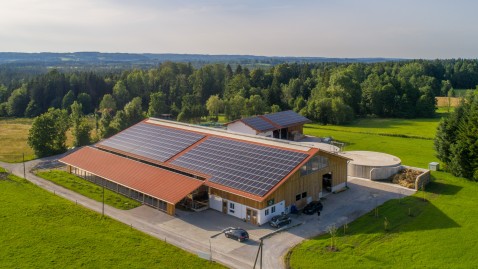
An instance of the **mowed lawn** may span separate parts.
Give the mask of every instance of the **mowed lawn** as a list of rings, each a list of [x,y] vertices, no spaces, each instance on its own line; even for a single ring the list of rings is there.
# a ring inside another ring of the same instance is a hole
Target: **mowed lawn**
[[[413,196],[400,200],[391,200],[378,208],[379,216],[375,218],[374,211],[349,224],[344,234],[343,227],[338,227],[337,247],[338,251],[329,251],[327,247],[331,244],[330,234],[326,234],[306,241],[293,249],[290,256],[290,264],[292,268],[422,268],[474,268],[478,263],[478,220],[478,211],[475,207],[478,203],[478,184],[461,178],[457,178],[445,172],[432,172],[433,182],[427,185],[425,192],[419,192]],[[321,136],[331,136],[348,144],[344,150],[367,150],[387,152],[402,158],[402,164],[427,168],[429,161],[436,161],[432,140],[412,138],[422,133],[430,137],[435,135],[437,124],[420,119],[415,123],[411,120],[382,120],[361,120],[351,126],[323,126],[312,124],[306,126],[305,133]],[[388,134],[402,134],[406,137],[386,136]],[[388,221],[388,232],[384,228],[385,217]],[[419,133],[412,128],[424,127]],[[369,131],[365,134],[364,129]]]
[[[0,226],[3,230],[0,234],[0,268],[222,268],[222,266],[205,261],[192,254],[147,235],[109,218],[103,218],[98,214],[54,195],[24,180],[11,175],[7,180],[0,180]]]
[[[34,159],[35,157],[33,150],[29,147],[27,143],[28,133],[32,123],[33,119],[24,119],[26,118],[14,119],[0,118],[0,161],[11,162],[22,162],[22,154],[25,154],[25,159],[28,160]]]
[[[294,248],[290,257],[291,268],[475,268],[478,264],[478,213],[476,206],[478,202],[478,187],[476,183],[457,178],[442,172],[434,172],[435,181],[426,186],[425,201],[421,192],[413,196],[403,199],[400,204],[398,200],[388,201],[378,209],[379,217],[375,217],[374,213],[370,212],[348,225],[344,236],[342,227],[338,227],[337,247],[339,251],[331,252],[327,248],[330,244],[330,235],[326,234],[319,237],[308,240]],[[385,232],[384,227],[385,216],[389,222],[389,230]]]
[[[344,126],[312,124],[306,124],[304,127],[304,134],[322,137],[331,137],[335,140],[345,143],[345,151],[357,150],[376,151],[388,153],[397,156],[402,160],[402,164],[412,166],[427,168],[430,162],[439,160],[435,156],[435,152],[433,146],[433,140],[440,118],[434,118],[432,119],[361,119],[356,121],[352,124]]]
[[[98,185],[88,181],[68,172],[59,170],[53,170],[49,171],[43,171],[37,172],[37,175],[56,184],[76,192],[82,195],[102,203],[103,199],[103,190],[104,192],[104,200],[105,204],[112,206],[116,208],[126,210],[131,209],[137,207],[141,205],[141,203],[135,200],[129,198],[125,196],[112,191],[106,188],[103,189],[102,187]]]

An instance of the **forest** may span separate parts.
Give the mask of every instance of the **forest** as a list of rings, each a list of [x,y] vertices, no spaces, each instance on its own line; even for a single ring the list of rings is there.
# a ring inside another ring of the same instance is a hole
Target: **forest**
[[[36,117],[51,108],[64,109],[71,113],[71,106],[75,101],[82,106],[82,113],[114,118],[119,113],[123,113],[127,105],[134,101],[143,116],[157,116],[161,114],[173,114],[179,121],[196,122],[206,116],[216,117],[218,113],[224,113],[228,120],[281,110],[292,109],[322,124],[344,124],[356,118],[371,116],[410,118],[435,116],[435,96],[452,96],[455,89],[474,89],[478,83],[478,60],[453,59],[449,60],[418,60],[369,63],[284,63],[265,68],[217,63],[195,67],[190,63],[165,62],[154,68],[119,70],[89,70],[77,71],[52,69],[44,74],[18,68],[13,70],[5,66],[0,66],[0,117]]]

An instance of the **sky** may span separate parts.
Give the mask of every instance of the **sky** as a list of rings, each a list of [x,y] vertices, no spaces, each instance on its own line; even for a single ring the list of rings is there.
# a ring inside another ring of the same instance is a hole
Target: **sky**
[[[286,0],[104,0],[0,0],[0,51],[11,52],[67,52],[88,51],[144,53],[226,54],[243,55],[332,57],[347,58],[357,58],[370,57],[440,59],[449,58],[478,58],[478,0]]]

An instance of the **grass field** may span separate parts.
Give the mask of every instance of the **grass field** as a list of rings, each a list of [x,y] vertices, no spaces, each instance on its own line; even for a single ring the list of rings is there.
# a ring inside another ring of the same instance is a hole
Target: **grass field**
[[[478,253],[478,213],[476,209],[478,184],[457,178],[442,172],[434,172],[435,181],[429,184],[426,189],[426,201],[422,201],[423,193],[403,199],[401,203],[397,200],[391,200],[378,208],[379,217],[375,217],[373,213],[367,214],[348,225],[345,236],[342,227],[338,228],[337,246],[339,250],[335,252],[328,251],[326,247],[330,245],[330,235],[327,234],[307,241],[293,249],[290,262],[292,268],[422,268],[474,268],[478,263],[478,257],[474,254]],[[389,221],[389,231],[384,231],[384,224],[385,216]]]
[[[433,182],[426,186],[426,191],[401,200],[391,200],[378,208],[379,217],[375,217],[373,211],[349,224],[344,235],[343,227],[338,227],[337,252],[327,250],[331,240],[330,235],[326,234],[306,241],[293,249],[290,256],[290,264],[292,268],[426,268],[474,268],[478,263],[475,253],[478,253],[478,212],[476,208],[478,187],[477,183],[458,178],[444,172],[432,172]],[[305,133],[323,136],[331,136],[348,144],[345,150],[367,150],[387,152],[401,158],[403,164],[421,167],[427,167],[428,162],[435,161],[432,138],[435,134],[438,121],[416,120],[385,120],[361,120],[350,126],[323,126],[312,124],[305,127]],[[389,222],[388,232],[384,230],[385,216]],[[423,136],[423,139],[413,138],[418,136]]]
[[[35,157],[33,150],[27,145],[28,132],[30,128],[32,121],[31,119],[19,118],[21,119],[12,119],[0,118],[0,161],[11,162],[22,162],[22,154],[25,154],[25,159],[28,160],[34,159]]]
[[[99,202],[103,202],[103,188],[95,184],[83,179],[64,171],[54,170],[50,171],[46,171],[38,172],[37,175],[54,183],[76,192],[82,195],[90,198]],[[126,210],[131,209],[137,207],[141,205],[141,203],[109,190],[105,188],[104,192],[105,194],[105,203],[116,208]]]
[[[308,135],[312,135],[320,137],[333,137],[334,139],[345,143],[345,150],[363,150],[385,152],[397,156],[402,160],[402,164],[419,167],[427,168],[429,162],[438,161],[435,155],[433,144],[433,140],[440,118],[435,118],[431,119],[416,119],[412,120],[404,119],[361,119],[356,121],[352,124],[344,126],[330,125],[306,124],[304,128],[304,133]]]
[[[223,268],[219,265],[210,263],[194,255],[147,235],[109,218],[105,218],[98,214],[52,194],[24,180],[11,175],[7,180],[0,180],[0,226],[3,230],[0,234],[1,249],[0,254],[0,268]]]

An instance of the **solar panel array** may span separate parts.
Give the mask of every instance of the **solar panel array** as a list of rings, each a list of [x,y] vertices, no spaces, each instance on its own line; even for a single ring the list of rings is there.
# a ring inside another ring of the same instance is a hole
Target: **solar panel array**
[[[99,143],[98,146],[105,146],[129,153],[145,157],[163,162],[167,160],[190,146],[204,137],[204,135],[160,126],[143,123],[140,123],[114,136]]]
[[[172,164],[204,173],[212,175],[209,181],[259,196],[263,196],[307,157],[308,154],[263,146],[216,137],[211,137],[186,153],[173,161]]]
[[[284,111],[276,113],[268,114],[264,115],[264,117],[281,126],[285,127],[299,123],[309,122],[310,120],[303,116],[291,110],[287,111]]]
[[[259,117],[252,117],[248,118],[242,119],[243,122],[255,129],[261,131],[265,131],[273,129],[275,129],[275,127],[270,123],[263,119]]]

